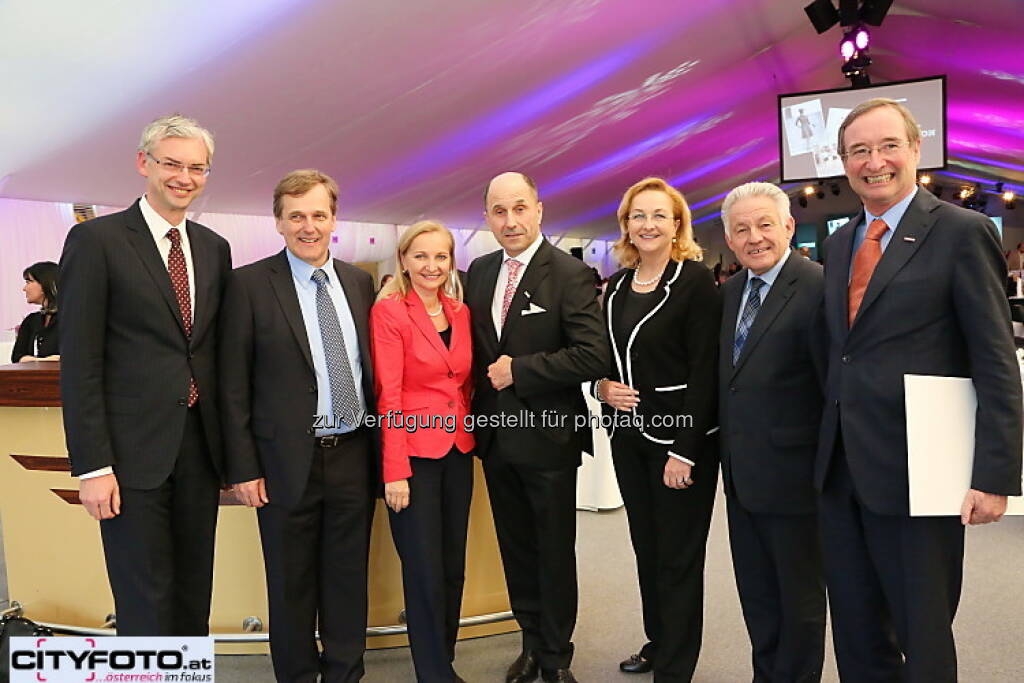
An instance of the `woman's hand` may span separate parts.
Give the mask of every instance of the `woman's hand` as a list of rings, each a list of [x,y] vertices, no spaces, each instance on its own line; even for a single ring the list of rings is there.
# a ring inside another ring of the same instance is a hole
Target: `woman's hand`
[[[619,410],[630,411],[639,404],[639,392],[625,384],[610,380],[602,380],[600,383],[598,396],[600,400]]]
[[[683,489],[687,488],[693,484],[692,473],[692,466],[676,458],[669,456],[666,462],[663,475],[663,481],[666,487],[677,489]]]
[[[399,512],[408,506],[410,502],[410,490],[407,478],[391,482],[385,483],[385,501],[388,507],[395,512]]]

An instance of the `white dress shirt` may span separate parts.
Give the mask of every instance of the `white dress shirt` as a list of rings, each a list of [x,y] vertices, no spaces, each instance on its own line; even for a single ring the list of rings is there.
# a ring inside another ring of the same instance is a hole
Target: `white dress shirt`
[[[492,318],[497,336],[500,340],[502,324],[501,318],[504,296],[508,281],[509,273],[507,261],[513,258],[522,264],[518,272],[516,287],[521,283],[530,262],[538,250],[543,239],[543,235],[539,233],[537,237],[532,244],[517,256],[513,257],[503,250],[501,263],[492,300]]]

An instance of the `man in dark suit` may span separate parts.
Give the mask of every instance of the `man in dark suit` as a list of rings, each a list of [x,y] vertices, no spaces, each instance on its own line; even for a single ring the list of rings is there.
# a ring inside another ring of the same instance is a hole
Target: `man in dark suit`
[[[756,182],[734,188],[723,202],[722,215],[727,243],[745,269],[722,285],[724,305],[719,358],[721,453],[734,571],[752,649],[753,681],[781,683],[820,681],[823,662],[826,605],[813,470],[821,413],[826,345],[821,314],[823,283],[822,267],[789,249],[795,226],[788,195],[773,184]]]
[[[378,447],[376,434],[364,424],[364,416],[375,407],[368,323],[374,292],[371,275],[330,255],[329,247],[335,227],[338,187],[330,177],[312,169],[289,173],[274,189],[274,216],[287,247],[277,254],[233,271],[226,291],[221,322],[223,333],[220,362],[228,480],[243,503],[257,508],[265,564],[270,614],[270,645],[276,680],[296,683],[357,681],[362,677],[367,613],[367,557]],[[318,626],[323,651],[319,654],[314,634]]]
[[[964,525],[997,521],[1006,510],[1007,496],[1021,494],[1021,383],[1015,360],[1007,302],[1002,292],[1005,265],[994,224],[983,215],[940,201],[915,185],[920,152],[920,129],[907,109],[893,100],[873,99],[854,107],[839,130],[839,145],[850,186],[863,201],[864,210],[825,242],[825,306],[830,340],[826,397],[815,476],[821,495],[820,513],[835,647],[841,678],[858,683],[878,681],[940,682],[957,680],[952,624],[961,592]],[[970,377],[978,397],[972,479],[962,503],[961,517],[910,517],[904,374]]]
[[[477,431],[477,451],[482,459],[513,612],[523,631],[523,651],[507,672],[506,681],[518,683],[535,680],[539,669],[545,681],[574,681],[570,668],[577,601],[575,550],[575,506],[576,472],[583,450],[591,449],[589,424],[579,425],[588,413],[579,385],[602,375],[610,361],[590,270],[583,262],[551,246],[540,234],[543,207],[532,179],[514,171],[496,176],[485,189],[485,220],[503,249],[476,259],[469,268],[466,300],[472,312],[476,384],[473,410],[481,426]]]
[[[185,219],[186,210],[205,187],[214,148],[211,134],[189,118],[174,115],[157,119],[143,131],[135,166],[146,179],[146,193],[128,209],[84,222],[69,230],[62,256],[58,299],[61,312],[61,387],[65,433],[73,475],[80,477],[80,500],[90,515],[99,520],[119,635],[204,635],[208,633],[215,531],[222,463],[215,363],[218,306],[231,265],[229,243],[204,226]]]

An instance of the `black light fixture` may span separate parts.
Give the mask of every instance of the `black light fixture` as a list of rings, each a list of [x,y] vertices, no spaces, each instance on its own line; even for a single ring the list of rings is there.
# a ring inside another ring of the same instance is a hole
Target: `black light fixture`
[[[997,181],[994,187],[996,195],[997,194],[1002,194],[1004,190],[1004,181]]]
[[[808,200],[806,194],[801,194],[798,199],[798,204],[803,208],[808,208]]]
[[[880,26],[894,1],[892,0],[864,0],[860,12],[860,17],[864,22],[873,26]]]
[[[930,188],[933,194],[937,197],[941,197],[944,189],[943,185],[935,184],[933,183]]]
[[[871,64],[871,59],[868,53],[871,37],[867,25],[880,26],[892,4],[892,0],[838,0],[838,11],[831,0],[815,0],[803,8],[817,33],[821,34],[838,24],[844,28],[839,47],[843,61],[842,72],[851,82],[852,87],[858,88],[870,85],[870,78],[867,71]]]
[[[834,196],[839,196],[840,192],[840,187],[838,182],[832,182],[830,186],[831,191]]]
[[[818,34],[821,34],[828,30],[839,21],[839,13],[829,0],[815,0],[804,8],[804,10]]]

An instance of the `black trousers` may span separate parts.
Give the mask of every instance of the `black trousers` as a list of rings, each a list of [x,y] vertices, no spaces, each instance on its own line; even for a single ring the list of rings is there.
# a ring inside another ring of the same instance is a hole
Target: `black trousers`
[[[373,499],[370,486],[371,456],[368,430],[360,428],[331,449],[315,448],[308,483],[300,502],[288,509],[272,502],[257,510],[265,564],[269,607],[269,634],[272,659],[276,680],[283,683],[313,683],[319,680],[329,683],[358,681],[364,673],[363,658],[367,617],[367,566]],[[314,633],[319,625],[322,653],[318,651]]]
[[[170,477],[156,489],[142,490],[120,486],[121,514],[100,522],[107,572],[114,598],[118,634],[122,636],[204,636],[208,634],[213,570],[214,542],[219,500],[219,479],[214,469],[205,439],[198,408],[188,410],[179,453]]]
[[[417,680],[422,683],[450,683],[456,679],[453,667],[465,577],[466,542],[473,483],[472,454],[463,454],[454,448],[444,457],[436,460],[414,457],[410,459],[413,474],[409,479],[410,505],[399,513],[389,510],[389,521],[394,542],[402,563],[403,587],[409,638]]]
[[[841,680],[851,683],[941,683],[957,681],[956,658],[952,627],[960,596],[965,533],[958,517],[916,517],[876,514],[860,502],[839,441],[820,499],[820,518],[835,651]]]
[[[484,469],[512,610],[522,630],[523,649],[536,652],[542,669],[569,668],[573,653],[572,634],[575,626],[578,598],[575,551],[576,529],[575,506],[576,484],[576,467],[552,470],[507,463],[499,449],[492,443],[489,454],[483,460]]]
[[[753,513],[744,508],[734,496],[727,499],[729,534],[735,575],[744,618],[751,642],[754,683],[815,683],[821,680],[824,655],[826,612],[826,594],[817,514],[785,515]]]
[[[686,489],[670,489],[663,484],[663,473],[667,457],[667,447],[651,442],[634,430],[620,429],[614,433],[612,451],[616,475],[627,513],[632,544],[636,557],[645,632],[648,642],[641,650],[641,655],[653,662],[655,681],[691,681],[696,667],[702,640],[704,573],[706,547],[718,478],[718,467],[693,467],[694,485]]]

